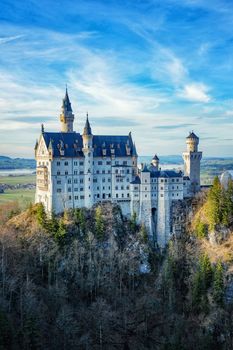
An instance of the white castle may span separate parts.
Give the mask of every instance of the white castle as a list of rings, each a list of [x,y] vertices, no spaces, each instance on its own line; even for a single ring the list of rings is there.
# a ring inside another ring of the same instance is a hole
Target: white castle
[[[122,208],[122,213],[128,217],[136,214],[137,221],[144,224],[148,231],[150,238],[158,244],[161,249],[165,247],[173,231],[171,216],[171,208],[174,203],[192,196],[200,190],[200,163],[203,153],[198,151],[199,138],[192,132],[186,139],[187,151],[183,153],[184,165],[184,173],[171,170],[162,170],[159,166],[159,158],[155,154],[150,166],[143,165],[138,169],[138,157],[135,144],[132,139],[131,133],[123,136],[111,135],[93,135],[87,114],[83,135],[73,130],[74,116],[67,90],[63,102],[60,116],[61,126],[61,132],[45,132],[43,125],[39,139],[35,146],[35,156],[37,164],[36,196],[35,203],[41,202],[48,213],[60,213],[69,208],[91,207],[98,202],[107,201],[118,204]]]

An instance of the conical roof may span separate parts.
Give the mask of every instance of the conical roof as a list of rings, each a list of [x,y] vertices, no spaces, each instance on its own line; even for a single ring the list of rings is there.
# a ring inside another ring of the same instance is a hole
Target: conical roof
[[[186,138],[189,139],[199,139],[197,135],[192,131],[193,132],[190,132],[188,137]]]
[[[67,88],[66,87],[65,97],[63,99],[62,108],[63,110],[68,112],[72,112],[71,102],[70,101]]]
[[[92,133],[88,117],[88,113],[87,115],[86,122],[84,129],[83,135],[92,135]]]

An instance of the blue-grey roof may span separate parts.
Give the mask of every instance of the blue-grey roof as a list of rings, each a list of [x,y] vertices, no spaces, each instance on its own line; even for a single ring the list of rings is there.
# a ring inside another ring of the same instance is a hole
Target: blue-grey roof
[[[150,172],[146,164],[145,163],[141,172]]]
[[[84,129],[84,130],[83,134],[86,135],[92,135],[92,133],[88,117],[88,116],[87,114],[86,123]]]
[[[158,170],[160,171],[155,171],[151,172],[151,177],[156,178],[167,178],[178,177],[180,177],[178,178],[183,177],[183,173],[182,172],[178,172],[171,170]]]
[[[139,176],[137,175],[133,181],[129,183],[134,184],[141,184],[141,181]]]
[[[186,138],[189,139],[199,139],[197,135],[192,131],[193,132],[190,132],[188,137]]]
[[[67,89],[66,87],[66,91],[65,96],[62,103],[62,109],[65,111],[72,112],[71,104],[69,98]]]
[[[109,157],[114,154],[117,157],[121,157],[132,156],[133,148],[133,144],[132,139],[130,135],[124,136],[114,136],[101,135],[99,136],[93,136],[94,157],[100,157],[104,156]],[[53,147],[53,153],[55,157],[61,156],[60,151],[61,148],[64,149],[64,157],[84,157],[82,150],[83,146],[83,142],[82,137],[79,133],[71,132],[66,133],[64,132],[44,132],[42,135],[48,148],[51,140]],[[130,148],[130,152],[128,156],[127,148]],[[111,149],[114,149],[114,153],[111,153]],[[106,154],[103,154],[103,150],[106,150]]]

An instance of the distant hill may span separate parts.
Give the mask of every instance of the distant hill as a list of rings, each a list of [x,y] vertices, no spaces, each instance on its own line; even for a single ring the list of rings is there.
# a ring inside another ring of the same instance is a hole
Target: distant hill
[[[34,159],[16,158],[12,158],[5,156],[0,156],[0,167],[1,171],[3,169],[9,170],[10,169],[35,169],[36,165],[36,163]]]

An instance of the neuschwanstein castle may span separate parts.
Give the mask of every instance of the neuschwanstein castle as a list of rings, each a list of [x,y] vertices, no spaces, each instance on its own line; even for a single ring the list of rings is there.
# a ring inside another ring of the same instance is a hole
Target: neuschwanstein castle
[[[202,156],[202,152],[198,151],[199,138],[192,132],[186,139],[187,149],[183,154],[184,164],[184,173],[171,170],[160,170],[159,159],[156,154],[151,161],[150,166],[144,165],[139,170],[137,161],[138,157],[135,144],[130,133],[124,136],[112,135],[93,135],[87,114],[86,123],[82,135],[73,130],[74,116],[68,94],[66,89],[60,116],[61,132],[46,132],[42,124],[41,136],[35,146],[35,154],[37,165],[36,202],[42,202],[47,212],[61,213],[68,208],[85,207],[89,208],[97,202],[110,201],[119,205],[124,215],[129,216],[135,213],[138,221],[146,226],[151,239],[155,240],[161,248],[165,246],[173,231],[171,220],[171,210],[172,204],[194,195],[200,188],[200,163]]]

